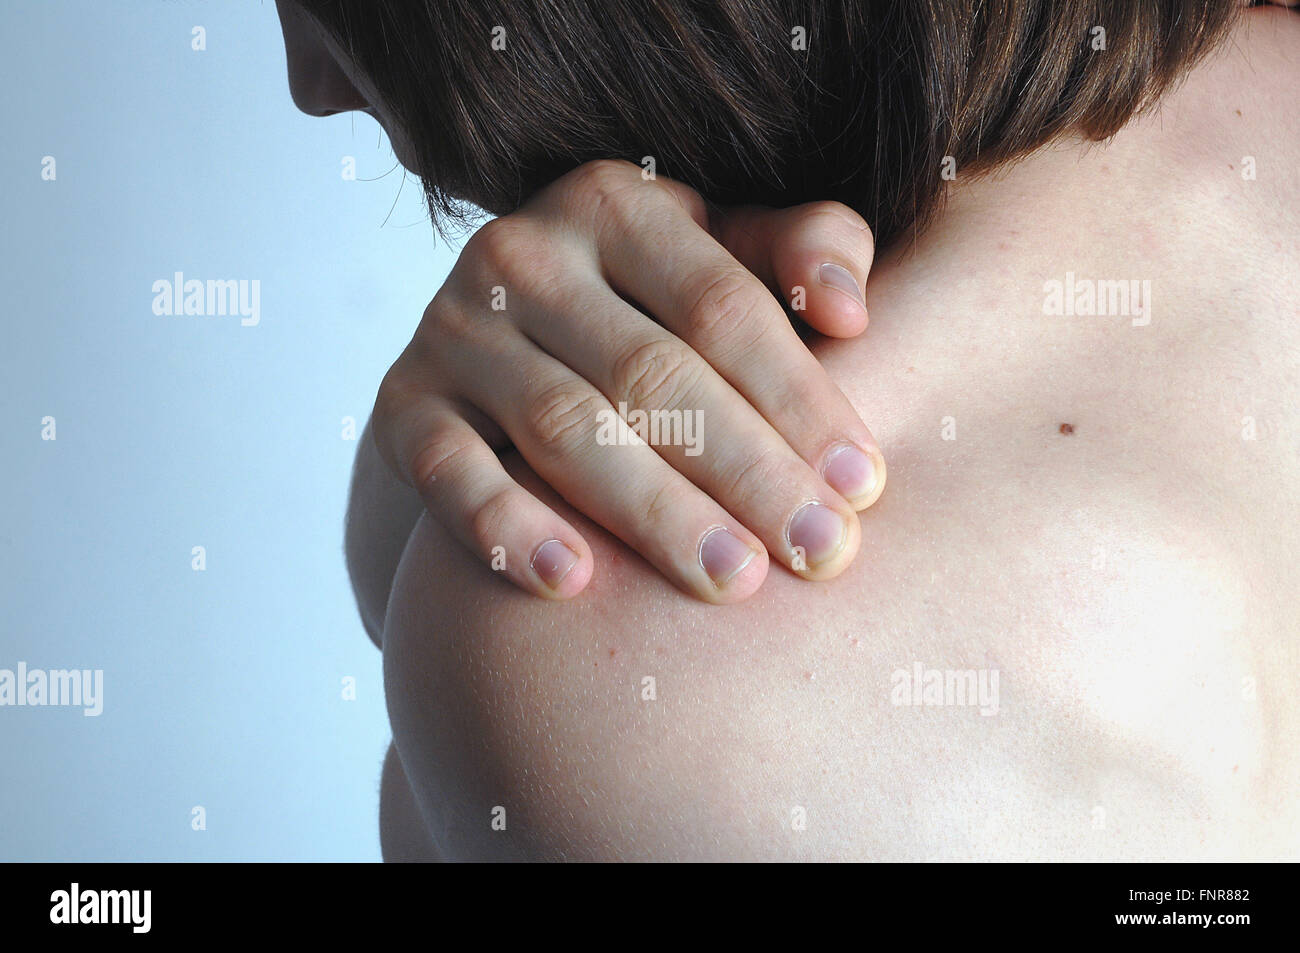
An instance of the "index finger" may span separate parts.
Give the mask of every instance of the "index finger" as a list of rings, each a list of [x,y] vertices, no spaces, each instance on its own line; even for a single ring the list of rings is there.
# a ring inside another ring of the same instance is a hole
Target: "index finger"
[[[885,463],[876,440],[846,398],[795,333],[781,307],[762,282],[701,227],[681,203],[651,182],[643,189],[625,189],[620,203],[602,203],[597,212],[607,220],[589,225],[604,276],[619,294],[635,302],[690,346],[729,382],[836,491],[858,510],[872,505],[884,489]]]

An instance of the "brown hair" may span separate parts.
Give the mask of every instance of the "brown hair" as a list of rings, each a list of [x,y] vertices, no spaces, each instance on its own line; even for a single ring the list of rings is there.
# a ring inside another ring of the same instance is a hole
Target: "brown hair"
[[[461,218],[466,209],[451,196],[468,196],[495,213],[508,213],[537,189],[580,163],[597,158],[656,159],[656,172],[685,182],[719,203],[751,202],[783,206],[816,199],[835,199],[854,207],[870,222],[881,245],[909,227],[924,225],[943,195],[942,164],[950,156],[961,174],[983,171],[1027,153],[1063,132],[1106,138],[1163,92],[1228,31],[1241,0],[503,0],[298,0],[353,57],[384,98],[415,149],[435,221]]]

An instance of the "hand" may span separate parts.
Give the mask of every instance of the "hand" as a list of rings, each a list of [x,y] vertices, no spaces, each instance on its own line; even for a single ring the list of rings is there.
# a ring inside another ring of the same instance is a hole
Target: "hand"
[[[769,287],[778,288],[812,328],[836,336],[856,336],[868,323],[862,294],[874,251],[871,233],[857,214],[837,203],[816,203],[785,210],[746,208],[713,215],[694,190],[662,178],[647,181],[630,162],[603,161],[585,164],[549,186],[516,213],[485,224],[466,244],[447,281],[428,306],[413,339],[382,381],[372,421],[378,451],[400,479],[417,489],[430,513],[479,556],[525,591],[549,598],[570,598],[588,585],[594,559],[581,534],[509,477],[493,450],[512,444],[539,475],[580,511],[621,539],[682,589],[714,604],[738,601],[757,591],[767,573],[769,554],[806,579],[833,578],[854,558],[861,540],[857,511],[871,505],[884,489],[885,463],[870,432],[797,335]],[[635,430],[639,411],[661,411],[656,446],[626,439],[620,406]]]

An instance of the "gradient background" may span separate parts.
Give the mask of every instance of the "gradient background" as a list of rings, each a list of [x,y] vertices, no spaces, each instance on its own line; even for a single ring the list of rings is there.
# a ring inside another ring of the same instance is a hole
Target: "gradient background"
[[[403,176],[377,123],[360,113],[313,120],[291,104],[275,4],[114,0],[0,0],[0,78],[3,87],[0,208],[4,346],[0,351],[0,437],[6,503],[0,521],[0,667],[104,669],[104,713],[96,719],[62,708],[0,708],[0,860],[378,860],[378,779],[388,738],[379,653],[362,632],[342,555],[342,523],[355,440],[342,439],[344,417],[364,425],[382,374],[401,350],[455,258],[431,233],[416,179]],[[152,282],[178,271],[188,278],[261,280],[261,324],[242,328],[238,317],[154,316]],[[207,547],[207,571],[191,570],[191,546]],[[41,440],[41,418],[57,419],[57,441]],[[191,808],[206,808],[207,830],[191,830]],[[356,157],[357,182],[342,179],[343,156]],[[342,700],[343,677],[357,678],[357,701]],[[40,178],[46,154],[58,162],[55,182]],[[206,51],[191,49],[194,26],[206,28]]]

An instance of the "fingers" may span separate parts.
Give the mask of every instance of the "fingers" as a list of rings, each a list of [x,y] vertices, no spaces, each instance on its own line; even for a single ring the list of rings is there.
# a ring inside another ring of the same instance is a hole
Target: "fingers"
[[[870,431],[791,327],[779,305],[762,283],[684,213],[652,232],[629,220],[624,227],[598,230],[598,254],[607,279],[620,294],[642,306],[729,382],[826,482],[859,511],[871,505],[884,489],[885,475],[883,455]]]
[[[397,383],[406,368],[390,373],[381,389],[374,419],[385,421],[385,426],[375,431],[381,454],[393,469],[418,491],[429,513],[488,565],[525,591],[550,599],[570,599],[588,584],[594,569],[593,556],[584,539],[571,525],[508,476],[495,453],[467,421],[463,412],[441,397],[419,395]]]
[[[874,238],[865,221],[848,207],[836,202],[815,202],[787,209],[743,207],[715,214],[712,219],[714,237],[747,269],[773,290],[812,328],[830,337],[852,337],[863,332],[869,322],[864,291],[874,256]]]
[[[499,334],[481,343],[494,367],[510,369],[488,381],[462,361],[457,384],[480,409],[502,425],[521,454],[537,474],[579,510],[627,543],[677,586],[711,603],[732,603],[753,594],[766,576],[768,559],[762,542],[731,514],[634,436],[603,394],[582,377],[538,349],[521,334]]]
[[[570,311],[566,317],[533,311],[521,323],[520,328],[547,352],[564,355],[566,364],[603,394],[669,464],[756,534],[771,555],[807,579],[824,579],[839,574],[859,549],[861,529],[852,507],[813,470],[762,416],[689,346],[615,295],[609,288],[595,281],[569,289]]]
[[[869,229],[842,205],[818,203],[782,211],[746,209],[718,217],[692,189],[670,181],[648,182],[627,163],[588,163],[549,187],[521,212],[484,225],[467,243],[450,278],[430,305],[410,346],[385,378],[373,418],[376,443],[392,470],[418,490],[431,515],[521,589],[551,598],[568,598],[585,588],[593,573],[591,550],[573,527],[510,478],[491,449],[509,438],[534,470],[578,510],[615,534],[679,587],[709,602],[730,603],[754,593],[767,573],[768,552],[808,579],[838,575],[859,549],[861,529],[853,510],[871,505],[884,487],[883,459],[870,432],[795,333],[767,283],[816,329],[839,336],[860,333],[867,321],[862,295],[873,252]],[[663,440],[655,421],[665,421],[679,436]]]

